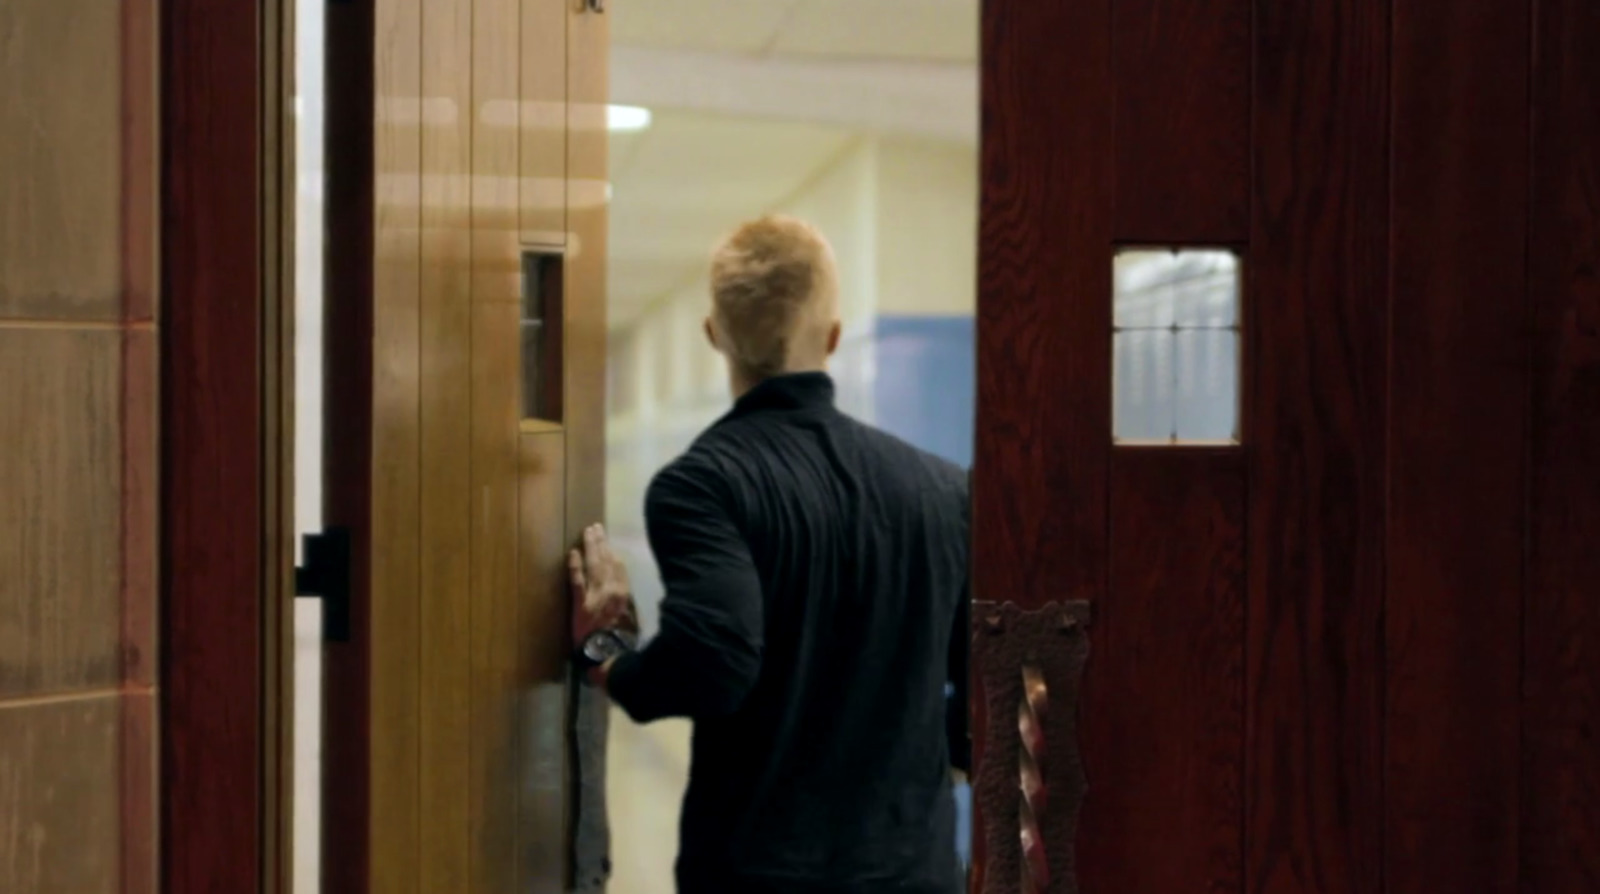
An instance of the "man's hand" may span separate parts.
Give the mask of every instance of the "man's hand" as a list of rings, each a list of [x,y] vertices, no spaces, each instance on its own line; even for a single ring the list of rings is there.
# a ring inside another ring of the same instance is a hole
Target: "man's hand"
[[[638,627],[626,567],[612,551],[602,525],[594,524],[584,531],[582,548],[570,551],[568,566],[571,592],[573,601],[572,632],[574,648],[579,647],[595,630],[620,629],[636,632]]]

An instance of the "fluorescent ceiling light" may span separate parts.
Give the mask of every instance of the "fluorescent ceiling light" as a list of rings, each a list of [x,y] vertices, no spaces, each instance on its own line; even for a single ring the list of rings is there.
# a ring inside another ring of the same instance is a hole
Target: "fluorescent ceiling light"
[[[646,129],[650,126],[652,118],[651,112],[648,108],[620,105],[608,105],[607,110],[607,129],[611,131],[637,131]]]

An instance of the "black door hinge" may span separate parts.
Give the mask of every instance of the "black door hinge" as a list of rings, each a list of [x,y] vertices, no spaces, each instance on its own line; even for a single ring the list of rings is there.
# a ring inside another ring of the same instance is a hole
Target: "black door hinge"
[[[329,642],[350,642],[352,634],[351,605],[352,575],[351,536],[348,528],[331,527],[319,534],[308,534],[303,537],[303,554],[305,564],[295,569],[295,596],[321,598],[323,610],[323,638]]]

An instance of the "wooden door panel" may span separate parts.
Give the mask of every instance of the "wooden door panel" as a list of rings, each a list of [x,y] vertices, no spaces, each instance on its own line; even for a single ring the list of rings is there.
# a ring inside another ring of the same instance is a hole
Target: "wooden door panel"
[[[472,509],[470,643],[470,781],[465,793],[470,806],[472,890],[490,892],[515,890],[519,856],[516,769],[519,760],[518,715],[521,684],[518,671],[525,628],[520,619],[519,554],[528,509],[520,495],[516,393],[507,383],[515,383],[518,373],[517,308],[514,276],[485,272],[484,257],[495,238],[512,236],[503,226],[491,235],[475,225],[474,229],[473,362],[471,445],[470,453]],[[490,289],[490,281],[505,284]]]
[[[1053,879],[1049,890],[1307,892],[1588,890],[1597,884],[1593,742],[1600,644],[1592,544],[1600,530],[1600,342],[1594,293],[1600,21],[1588,3],[1511,3],[1467,21],[1429,0],[1288,4],[1262,0],[1034,2],[985,4],[978,439],[974,501],[975,597],[1034,606],[1071,597],[1095,603],[1079,722],[1088,788],[1078,840],[1045,842],[1051,853],[1077,845],[1082,879]],[[1235,247],[1245,262],[1240,447],[1108,448],[1110,253],[1127,243]],[[976,884],[983,891],[1018,891],[1015,791],[978,797]],[[1015,726],[980,727],[975,752],[1010,762],[1023,737]]]
[[[1382,687],[1380,678],[1386,481],[1384,463],[1387,381],[1387,255],[1388,9],[1385,0],[1358,0],[1331,6],[1257,2],[1253,182],[1246,362],[1253,391],[1247,406],[1250,470],[1247,738],[1247,889],[1253,892],[1378,892],[1381,882]]]
[[[1583,0],[1543,0],[1535,6],[1536,66],[1533,77],[1532,205],[1528,263],[1533,326],[1528,563],[1524,615],[1524,691],[1521,837],[1523,890],[1543,894],[1573,894],[1600,889],[1600,760],[1596,757],[1600,714],[1600,427],[1600,209],[1600,6]]]
[[[985,3],[982,26],[982,101],[984,105],[978,317],[978,417],[973,468],[973,597],[1000,610],[1040,609],[1049,604],[1095,600],[1104,592],[1106,466],[1110,443],[1111,133],[1110,0],[1067,3]],[[1017,884],[1024,857],[1017,832],[1017,778],[1012,772],[979,772],[974,778],[973,869],[975,884]],[[986,694],[985,672],[1015,682],[1023,668],[987,668],[974,667],[973,761],[981,768],[987,759],[1015,768],[1018,740],[988,732],[1015,729],[1014,723],[986,724],[985,717],[1017,717],[1019,688]],[[1073,780],[1045,778],[1056,790],[1052,811],[1074,812]],[[1052,841],[1045,859],[1069,867],[1071,842]],[[1056,705],[1071,704],[1074,681],[1054,679]],[[1016,663],[1021,652],[985,644],[993,659]],[[1025,499],[1023,489],[1072,498]],[[1050,747],[1063,747],[1059,728]],[[1082,636],[1060,638],[1061,649]],[[1054,773],[1071,772],[1058,761]]]
[[[1084,761],[1092,791],[1085,803],[1078,848],[1083,890],[1157,894],[1238,891],[1243,881],[1242,852],[1245,525],[1244,455],[1234,449],[1169,450],[1137,448],[1115,450],[1111,465],[1110,591],[1096,609],[1092,630],[1095,652],[1086,675],[1082,725]]]
[[[565,0],[516,0],[520,14],[518,22],[503,20],[497,23],[520,37],[514,58],[521,63],[517,95],[484,107],[485,113],[504,111],[517,123],[520,135],[517,183],[519,224],[524,243],[559,246],[566,243],[568,192],[567,163],[567,100],[569,68],[566,21],[574,4]],[[589,61],[580,48],[576,59],[581,65]]]
[[[1237,891],[1243,884],[1246,492],[1247,456],[1240,447],[1116,447],[1111,454],[1107,509],[1107,589],[1097,605],[1092,633],[1096,652],[1084,679],[1084,758],[1091,785],[1078,844],[1082,884],[1087,891],[1166,892]],[[1199,4],[1166,0],[1114,0],[1111,33],[1115,110],[1113,235],[1118,246],[1243,246],[1250,240],[1251,0],[1210,0]]]
[[[600,520],[605,306],[603,205],[570,215],[574,236],[567,238],[566,172],[604,182],[605,28],[596,15],[561,0],[372,0],[330,10],[330,41],[364,43],[374,56],[364,67],[359,53],[330,53],[329,230],[342,249],[329,254],[330,333],[358,346],[330,350],[330,380],[350,393],[329,400],[333,413],[356,411],[356,419],[330,419],[330,522],[354,526],[359,560],[354,643],[329,646],[329,778],[361,780],[331,789],[325,881],[331,891],[570,891],[572,745],[562,558],[579,525]],[[531,239],[567,266],[544,351],[562,364],[557,382],[567,388],[557,419],[523,420],[523,251]],[[568,80],[601,123],[569,142]],[[545,205],[529,204],[529,171],[562,181]],[[524,116],[530,89],[556,108],[555,119]],[[370,131],[332,118],[336,111],[366,118]]]
[[[480,595],[471,588],[473,467],[461,458],[472,455],[474,402],[461,399],[481,385],[473,379],[472,296],[473,229],[465,225],[473,200],[469,185],[473,167],[474,116],[459,114],[434,122],[424,113],[421,131],[421,164],[418,423],[419,515],[418,650],[413,671],[418,677],[417,717],[419,760],[419,887],[421,891],[470,891],[472,842],[469,792],[472,690],[469,657],[473,648],[471,621]],[[474,102],[474,11],[472,0],[428,0],[422,3],[421,95],[431,104],[469,110]]]
[[[566,891],[570,868],[568,816],[570,807],[567,726],[567,594],[565,583],[566,538],[563,518],[566,507],[566,439],[563,431],[522,433],[518,467],[520,508],[517,607],[499,634],[513,665],[504,669],[515,704],[510,772],[499,777],[502,800],[509,798],[515,820],[516,859],[513,886],[484,889],[555,894]]]
[[[1110,0],[1067,3],[988,3],[983,22],[983,103],[989,111],[985,119],[979,273],[978,413],[974,462],[975,598],[1034,607],[1052,601],[1099,596],[1104,580],[1106,462],[1109,450],[1111,245],[1109,28]],[[1023,486],[1073,499],[1018,500]]]
[[[559,836],[559,819],[553,827],[529,830],[521,823],[521,806],[529,800],[518,771],[533,745],[524,734],[523,704],[528,686],[524,654],[534,637],[525,622],[521,562],[530,534],[551,537],[549,530],[529,531],[527,518],[545,503],[530,502],[519,457],[520,303],[520,204],[505,184],[519,178],[525,121],[502,119],[494,110],[516,109],[522,92],[520,27],[527,7],[519,0],[472,0],[472,48],[473,112],[471,231],[472,389],[459,397],[471,405],[471,621],[470,651],[463,659],[470,668],[470,783],[464,794],[470,806],[472,892],[554,891],[520,883],[529,843]],[[559,852],[547,871],[559,879]]]
[[[1169,245],[1180,243],[1234,245],[1248,240],[1250,152],[1247,137],[1250,125],[1251,0],[1114,0],[1112,34],[1115,93],[1115,236],[1122,243]]]
[[[563,363],[568,488],[567,521],[568,535],[576,538],[585,526],[604,519],[606,334],[606,265],[608,234],[607,204],[602,191],[609,169],[606,107],[609,101],[609,63],[610,17],[563,0],[567,13],[568,106],[567,173],[569,181],[568,234],[563,275],[564,292]]]
[[[1500,4],[1476,17],[1455,16],[1436,0],[1395,0],[1393,8],[1392,351],[1389,417],[1389,519],[1386,594],[1385,882],[1387,891],[1516,891],[1520,652],[1516,642],[1522,596],[1527,428],[1527,246],[1529,4]]]
[[[1088,791],[1077,841],[1048,841],[1050,852],[1076,849],[1082,879],[1054,878],[1049,890],[1212,891],[1241,885],[1245,458],[1236,448],[1201,452],[1113,450],[1111,425],[1112,259],[1117,243],[1237,244],[1247,237],[1248,80],[1248,6],[1217,0],[1203,16],[1162,2],[1126,2],[987,4],[984,16],[984,164],[980,261],[978,448],[974,465],[975,599],[1035,606],[1069,597],[1093,601],[1088,669],[1082,683],[1082,748]],[[1017,822],[979,789],[974,874],[979,891],[1018,891],[1014,854],[985,854],[989,841],[1011,849],[1016,836],[990,834],[989,826]],[[977,761],[988,751],[1010,752],[1014,742],[981,742],[985,727],[975,726]],[[1056,692],[1051,704],[1072,704],[1079,693]],[[1051,812],[1073,810],[1052,791]]]
[[[421,197],[422,145],[411,116],[405,115],[404,98],[423,96],[423,4],[376,0],[372,38],[375,42],[373,114],[376,119],[371,166],[373,182],[372,378],[370,458],[361,473],[370,475],[371,578],[365,617],[370,711],[365,762],[354,770],[369,777],[370,803],[362,821],[368,828],[370,850],[363,852],[371,892],[422,894],[421,733],[418,712],[421,696],[421,496],[425,473],[422,466],[421,365],[422,204]],[[329,702],[330,718],[341,713],[339,704]],[[386,98],[391,115],[381,114]]]

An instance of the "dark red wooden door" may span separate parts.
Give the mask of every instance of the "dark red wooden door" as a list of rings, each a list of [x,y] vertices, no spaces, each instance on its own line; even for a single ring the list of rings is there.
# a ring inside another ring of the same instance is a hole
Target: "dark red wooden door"
[[[1450,0],[989,0],[984,4],[983,169],[974,527],[975,892],[1526,893],[1600,891],[1600,373],[1600,6],[1588,0],[1507,0],[1463,16]],[[1237,333],[1187,331],[1182,319],[1130,325],[1113,303],[1126,290],[1113,258],[1136,247],[1207,251],[1239,272]],[[1173,377],[1167,407],[1180,419],[1203,393],[1232,395],[1234,436],[1131,443],[1123,409],[1136,377],[1116,345],[1137,345]],[[1237,344],[1235,380],[1196,384],[1183,343]]]

